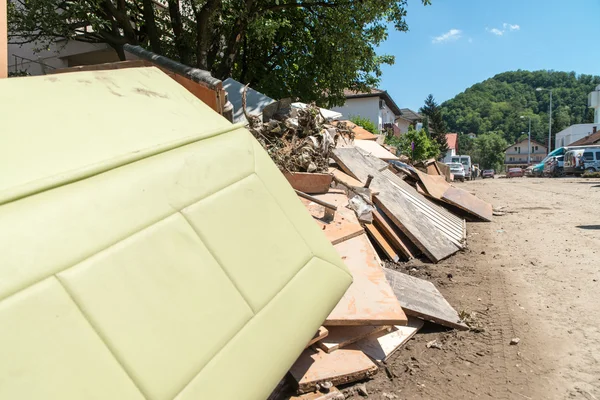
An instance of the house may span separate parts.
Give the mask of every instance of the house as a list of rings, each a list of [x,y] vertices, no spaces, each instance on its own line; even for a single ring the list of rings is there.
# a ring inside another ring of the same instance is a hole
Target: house
[[[505,159],[504,164],[506,169],[513,167],[520,167],[524,168],[531,164],[537,164],[543,160],[547,153],[547,148],[545,145],[534,140],[531,140],[531,145],[530,160],[528,163],[528,140],[527,138],[511,145],[505,149]]]
[[[472,132],[468,133],[467,136],[471,139],[476,139],[476,134]]]
[[[570,144],[572,146],[581,146],[592,145],[596,145],[600,144],[600,132],[599,130],[598,132],[596,128],[594,128],[593,133],[589,135]]]
[[[44,75],[53,70],[71,67],[116,62],[121,61],[114,49],[105,44],[91,43],[69,40],[59,39],[54,43],[50,44],[47,49],[39,50],[39,46],[34,43],[27,43],[22,45],[8,44],[8,73],[14,73],[25,72],[31,75]],[[134,60],[138,58],[130,54],[126,53],[127,60]]]
[[[458,153],[458,134],[456,133],[447,133],[446,136],[447,145],[448,149],[444,157],[443,158],[443,163],[447,163],[451,162],[452,156],[456,156]]]
[[[396,125],[398,126],[400,134],[404,134],[404,133],[408,132],[409,127],[411,126],[415,128],[417,124],[423,121],[423,116],[417,112],[414,111],[407,108],[402,108],[400,116],[396,118]]]
[[[331,110],[340,112],[344,119],[349,119],[354,116],[358,116],[369,119],[377,128],[380,132],[384,129],[384,125],[391,124],[387,126],[399,128],[394,121],[402,115],[400,109],[386,91],[372,88],[370,92],[358,92],[345,89],[344,93],[346,100],[343,106],[336,107],[332,107]],[[396,135],[396,128],[394,130]]]
[[[558,148],[568,146],[592,134],[597,131],[598,127],[600,127],[600,121],[595,123],[579,124],[572,125],[564,129],[556,134],[555,141],[555,148]]]

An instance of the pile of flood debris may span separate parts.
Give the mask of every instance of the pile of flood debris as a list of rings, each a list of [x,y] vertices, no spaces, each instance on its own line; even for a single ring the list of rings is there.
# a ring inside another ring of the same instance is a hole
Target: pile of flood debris
[[[345,398],[342,389],[353,383],[364,381],[376,374],[389,358],[419,331],[426,321],[449,329],[468,330],[469,325],[445,299],[431,282],[385,267],[418,258],[437,263],[466,247],[466,221],[491,221],[493,207],[468,191],[452,185],[445,165],[433,160],[417,168],[403,161],[375,140],[359,140],[338,130],[348,129],[348,124],[336,122],[328,124],[320,121],[316,107],[310,107],[302,118],[304,125],[293,117],[262,122],[260,131],[252,128],[257,138],[264,135],[262,143],[273,155],[273,143],[278,142],[309,144],[305,154],[318,155],[316,174],[305,174],[300,189],[307,188],[310,193],[300,190],[295,181],[289,180],[309,213],[336,250],[352,274],[353,283],[275,390],[269,399],[327,400]],[[300,163],[286,164],[281,149],[273,159],[283,171]],[[322,185],[320,174],[330,177],[327,185]],[[269,133],[268,127],[276,127],[275,133]],[[304,162],[300,171],[309,171]],[[325,157],[329,157],[326,168],[323,163]],[[280,135],[282,126],[288,131]],[[311,185],[305,181],[319,182]]]

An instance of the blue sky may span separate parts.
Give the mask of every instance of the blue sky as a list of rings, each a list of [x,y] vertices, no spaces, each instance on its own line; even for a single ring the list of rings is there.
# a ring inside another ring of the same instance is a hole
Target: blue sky
[[[392,66],[384,66],[380,88],[388,91],[399,106],[418,110],[428,94],[432,93],[439,103],[451,98],[472,85],[505,71],[521,69],[528,70],[548,69],[598,75],[600,71],[600,54],[597,50],[600,28],[596,20],[600,13],[600,0],[432,0],[432,5],[423,7],[420,0],[408,0],[407,17],[410,32],[396,32],[391,27],[388,40],[380,46],[378,53],[396,55],[396,63]]]

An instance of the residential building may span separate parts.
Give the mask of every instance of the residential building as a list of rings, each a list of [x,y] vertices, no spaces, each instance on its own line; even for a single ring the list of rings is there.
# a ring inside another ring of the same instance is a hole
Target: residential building
[[[391,97],[386,91],[372,88],[370,92],[357,92],[349,90],[344,91],[346,99],[345,104],[339,107],[332,107],[331,110],[342,113],[344,119],[349,119],[354,116],[358,116],[369,119],[377,128],[380,132],[384,129],[384,125],[397,128],[396,119],[401,116],[401,111]]]
[[[443,163],[447,163],[451,162],[453,156],[455,156],[460,153],[458,153],[458,134],[456,133],[448,133],[447,135],[446,133],[446,138],[448,150],[443,158]]]
[[[598,127],[600,127],[600,123],[596,122],[597,123],[579,124],[572,125],[556,134],[555,141],[555,148],[565,147],[571,145],[575,142],[586,137],[597,131]]]
[[[589,135],[570,144],[570,146],[581,146],[592,145],[596,145],[600,144],[600,132],[595,129],[593,133]]]
[[[519,167],[526,168],[528,165],[528,139],[526,138],[510,146],[505,149],[505,159],[504,164],[507,169],[513,167]],[[547,153],[547,148],[545,145],[534,140],[531,140],[530,164],[536,164],[542,161]]]
[[[468,133],[467,136],[471,139],[476,139],[476,134],[472,132]]]
[[[400,135],[401,134],[407,133],[410,126],[416,128],[418,123],[423,122],[423,116],[417,112],[414,111],[407,108],[400,109],[401,115],[396,118],[396,125],[398,126]]]
[[[33,43],[29,43],[21,45],[11,44],[8,45],[8,73],[22,72],[26,72],[31,75],[43,75],[52,70],[77,66],[90,65],[120,61],[116,52],[109,46],[105,44],[99,44],[74,41],[58,40],[46,49],[42,50],[36,48],[40,46]],[[126,53],[128,60],[137,58],[130,54]]]
[[[594,122],[585,124],[576,124],[564,129],[556,134],[555,139],[555,148],[563,147],[573,145],[583,139],[596,133],[600,125],[600,84],[595,89],[595,90],[589,93],[588,98],[588,107],[593,108],[594,110]]]

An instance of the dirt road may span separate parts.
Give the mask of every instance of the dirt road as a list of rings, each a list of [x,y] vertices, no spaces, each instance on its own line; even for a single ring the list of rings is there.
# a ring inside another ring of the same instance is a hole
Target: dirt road
[[[386,369],[367,385],[369,398],[378,399],[600,399],[600,180],[516,178],[468,182],[459,185],[475,193],[496,207],[505,206],[506,215],[495,217],[492,223],[469,223],[468,228],[469,250],[436,265],[417,262],[400,266],[412,274],[432,280],[457,310],[471,313],[482,332],[444,332],[433,326],[422,331],[389,361]],[[443,344],[441,349],[427,348],[426,343],[434,339]],[[514,337],[521,341],[515,345],[509,344]]]

